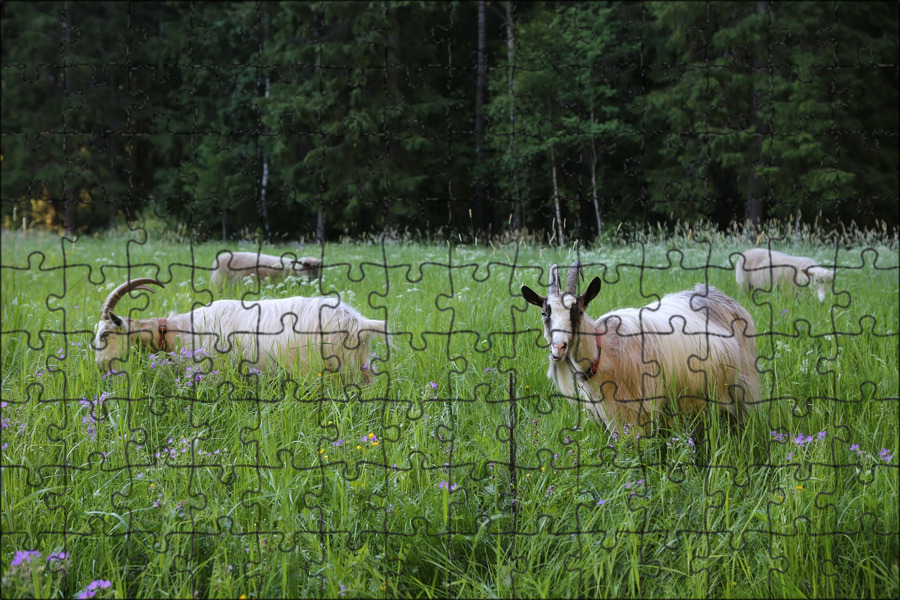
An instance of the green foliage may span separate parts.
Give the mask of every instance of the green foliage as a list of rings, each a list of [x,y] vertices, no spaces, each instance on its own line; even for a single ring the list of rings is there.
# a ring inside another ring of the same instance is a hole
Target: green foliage
[[[257,231],[296,238],[359,236],[414,229],[472,239],[484,230],[549,231],[558,197],[567,237],[596,236],[599,218],[609,223],[710,219],[724,228],[732,221],[798,218],[873,225],[876,218],[897,226],[898,151],[898,23],[889,3],[727,2],[584,2],[486,3],[488,81],[483,145],[476,141],[477,3],[368,2],[208,3],[144,2],[132,5],[113,3],[3,3],[2,216],[71,232],[100,230],[117,220],[133,222],[148,208],[175,225],[185,225],[200,239],[241,237]],[[486,199],[484,224],[470,218],[478,183]]]

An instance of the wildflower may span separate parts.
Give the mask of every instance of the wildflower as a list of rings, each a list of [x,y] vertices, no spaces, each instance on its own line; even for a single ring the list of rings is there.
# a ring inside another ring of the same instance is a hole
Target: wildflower
[[[606,502],[606,500],[605,499],[601,499],[597,502],[597,506],[603,506]]]
[[[436,382],[432,381],[430,381],[429,384],[433,389],[433,390],[437,390],[438,389],[438,385]]]
[[[31,562],[32,558],[40,558],[42,554],[38,551],[27,550],[23,551],[17,551],[14,557],[11,562],[10,567],[16,567],[23,564]]]
[[[345,443],[344,442],[343,438],[342,438],[338,440],[334,442],[333,441],[333,446],[341,446]]]
[[[76,598],[83,599],[93,598],[100,589],[107,589],[111,587],[111,582],[107,580],[95,580],[88,584],[84,591],[79,594]]]
[[[545,498],[549,498],[550,494],[551,496],[555,489],[556,488],[552,485],[550,485],[547,489],[547,490],[545,494]]]
[[[341,596],[345,596],[346,594],[346,586],[342,584],[339,584],[340,590],[340,592],[339,592]]]
[[[890,462],[894,455],[890,453],[889,449],[883,447],[879,453],[879,457],[885,462]]]
[[[818,441],[822,441],[827,435],[827,433],[824,429],[823,431],[820,431],[817,435]]]
[[[361,450],[362,446],[361,445],[357,445],[356,449],[359,450]]]
[[[448,481],[443,481],[438,484],[438,488],[441,489],[446,489],[450,491],[451,493],[457,491],[455,490],[459,487],[455,483],[451,485]]]
[[[852,444],[850,448],[851,451],[859,451],[860,447],[859,444]]]
[[[792,461],[793,456],[793,452],[788,452],[787,455],[787,461]]]
[[[50,554],[47,558],[48,563],[54,561],[61,562],[68,559],[70,555],[66,552],[59,552],[57,553]]]

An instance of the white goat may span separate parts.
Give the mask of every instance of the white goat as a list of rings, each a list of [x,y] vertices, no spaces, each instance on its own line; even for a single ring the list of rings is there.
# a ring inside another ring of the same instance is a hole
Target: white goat
[[[227,282],[242,278],[247,275],[255,276],[259,280],[267,278],[284,278],[290,275],[306,275],[310,280],[318,277],[321,269],[321,260],[314,257],[301,257],[293,260],[289,255],[279,256],[249,252],[236,252],[226,251],[217,256],[211,267],[210,284],[221,286]]]
[[[103,305],[95,337],[95,361],[101,369],[109,368],[114,360],[125,361],[129,347],[144,347],[154,351],[167,351],[179,345],[191,348],[204,348],[210,355],[227,353],[237,349],[244,358],[259,368],[272,367],[276,362],[298,375],[308,371],[316,364],[330,364],[332,368],[352,377],[361,373],[368,382],[372,376],[371,369],[366,367],[370,339],[373,333],[387,337],[385,321],[366,319],[355,309],[333,297],[306,298],[298,297],[254,301],[220,300],[186,313],[173,315],[166,318],[130,319],[117,316],[113,311],[118,301],[128,292],[135,289],[154,291],[145,284],[164,285],[155,279],[141,278],[122,284],[110,293]]]
[[[755,248],[743,252],[736,261],[735,276],[737,284],[742,287],[753,288],[771,288],[773,281],[777,285],[793,284],[804,288],[814,282],[817,288],[819,302],[825,301],[825,284],[834,280],[834,271],[821,267],[813,259],[793,256],[779,252],[762,248]]]
[[[746,410],[759,396],[759,380],[756,365],[755,325],[749,313],[735,301],[714,288],[699,284],[693,290],[666,295],[660,301],[639,309],[625,308],[610,312],[594,321],[584,311],[601,290],[601,280],[594,277],[583,296],[576,293],[576,285],[581,266],[577,260],[570,268],[564,293],[560,293],[557,265],[550,269],[549,295],[545,298],[524,285],[521,290],[526,301],[541,308],[546,339],[550,350],[548,377],[553,380],[559,391],[574,403],[579,392],[586,398],[586,407],[593,418],[606,424],[611,432],[625,425],[648,426],[656,417],[657,410],[665,409],[669,400],[677,400],[677,405],[666,411],[667,418],[679,411],[690,414],[704,411],[711,402],[725,410],[733,422],[741,425],[746,419]]]

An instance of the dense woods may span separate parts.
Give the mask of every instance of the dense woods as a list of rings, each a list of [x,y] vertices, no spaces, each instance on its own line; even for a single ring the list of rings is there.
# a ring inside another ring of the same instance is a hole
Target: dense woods
[[[247,236],[334,239],[339,236],[407,230],[425,235],[486,235],[508,230],[537,232],[556,241],[595,238],[602,229],[625,223],[709,220],[723,227],[733,221],[794,220],[824,224],[898,225],[898,12],[889,2],[480,2],[87,3],[67,2],[2,4],[2,214],[5,227],[25,223],[72,233],[100,230],[115,223],[135,223],[153,213],[204,238]]]

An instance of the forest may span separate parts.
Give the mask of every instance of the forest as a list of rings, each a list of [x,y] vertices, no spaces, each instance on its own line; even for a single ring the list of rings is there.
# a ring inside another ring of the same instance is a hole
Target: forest
[[[199,239],[334,239],[405,231],[424,238],[531,233],[555,243],[594,238],[621,225],[707,221],[718,227],[768,221],[897,228],[898,222],[898,13],[890,2],[479,2],[261,2],[209,3],[3,2],[2,15],[2,225],[44,228],[72,235],[137,224],[152,214]]]

